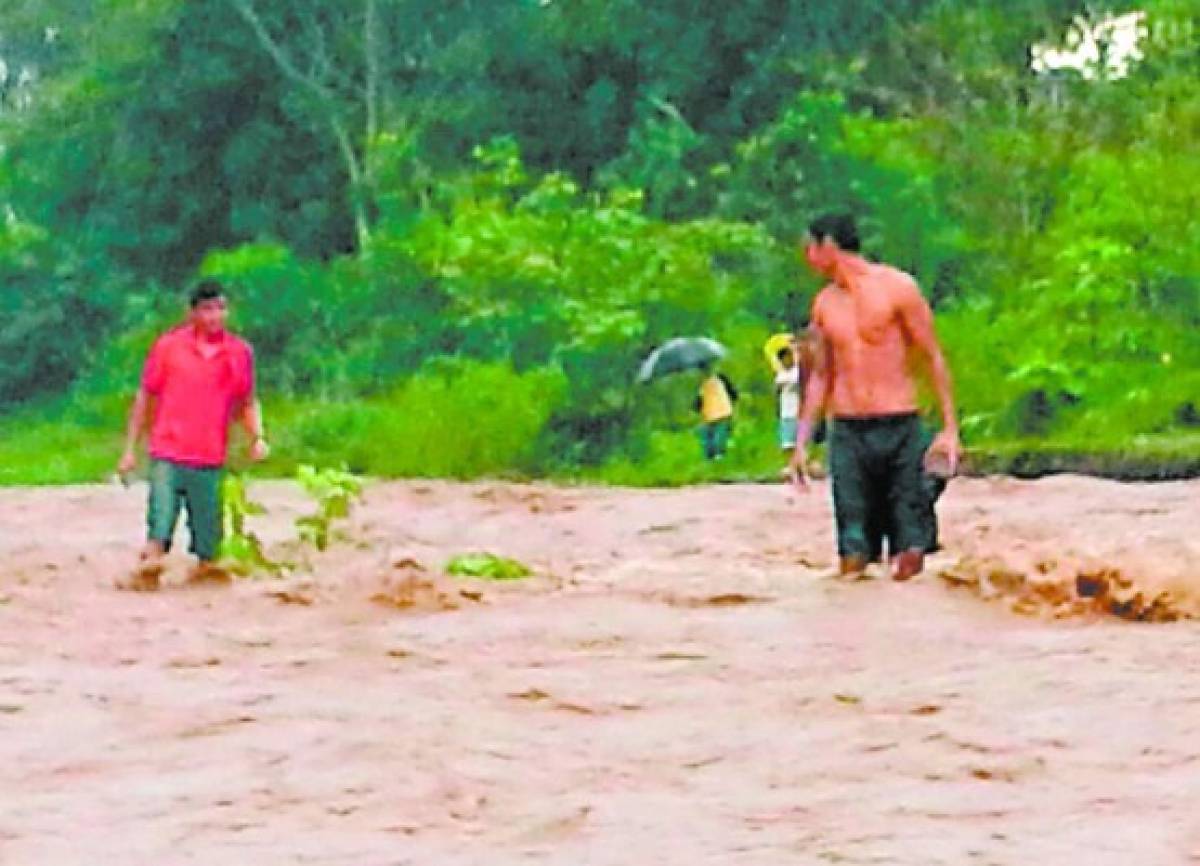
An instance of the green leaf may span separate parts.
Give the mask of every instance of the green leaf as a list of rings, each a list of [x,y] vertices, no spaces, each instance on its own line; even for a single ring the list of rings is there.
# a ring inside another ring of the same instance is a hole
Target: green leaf
[[[447,562],[445,570],[448,575],[474,577],[498,580],[509,580],[527,577],[533,573],[529,567],[514,559],[498,556],[490,553],[483,552],[457,555]]]

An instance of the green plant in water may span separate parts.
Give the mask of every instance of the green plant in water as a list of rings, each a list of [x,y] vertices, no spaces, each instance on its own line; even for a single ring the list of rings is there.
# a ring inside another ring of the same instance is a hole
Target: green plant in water
[[[317,509],[314,513],[297,518],[295,523],[302,542],[310,544],[319,551],[324,551],[328,546],[331,537],[334,521],[348,518],[353,502],[362,497],[362,480],[348,471],[329,468],[319,469],[309,465],[301,465],[297,472],[297,480],[305,491],[316,500]]]
[[[272,560],[264,553],[261,542],[257,536],[246,528],[246,517],[266,514],[266,508],[249,498],[244,477],[231,471],[222,478],[222,519],[223,533],[218,555],[229,570],[244,577],[258,571],[277,575],[283,571],[283,564]]]
[[[484,552],[463,554],[453,557],[445,567],[446,573],[455,576],[474,577],[498,580],[509,580],[527,577],[532,574],[531,568],[516,560]]]

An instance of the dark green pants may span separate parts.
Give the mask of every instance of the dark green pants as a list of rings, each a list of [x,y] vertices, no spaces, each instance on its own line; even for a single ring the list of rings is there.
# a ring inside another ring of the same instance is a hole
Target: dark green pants
[[[941,487],[923,471],[923,459],[930,439],[915,413],[864,418],[840,418],[833,421],[830,439],[830,461],[839,557],[862,557],[868,561],[880,559],[885,540],[890,554],[911,550],[929,551],[937,547],[937,531],[934,504]]]
[[[192,467],[154,458],[150,463],[147,519],[148,539],[160,543],[166,551],[171,548],[175,529],[181,507],[186,505],[191,544],[189,550],[201,560],[212,561],[216,559],[222,535],[221,490],[222,469],[218,467]]]
[[[926,541],[924,549],[926,553],[933,553],[940,549],[936,504],[947,485],[946,479],[923,473],[922,486],[924,496],[923,505],[923,516]],[[877,562],[882,560],[885,546],[892,555],[903,549],[898,546],[886,506],[881,506],[875,513],[869,516],[867,534],[870,551],[870,561]]]

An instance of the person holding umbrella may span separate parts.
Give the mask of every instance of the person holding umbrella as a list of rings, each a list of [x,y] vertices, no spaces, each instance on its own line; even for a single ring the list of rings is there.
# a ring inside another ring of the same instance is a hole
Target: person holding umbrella
[[[696,411],[701,414],[702,422],[699,432],[704,456],[710,460],[718,459],[724,455],[731,435],[735,402],[738,398],[737,390],[725,375],[713,372],[713,365],[727,354],[725,347],[715,340],[704,337],[675,337],[657,348],[642,362],[636,380],[643,384],[657,378],[692,369],[699,369],[704,375],[694,404]]]

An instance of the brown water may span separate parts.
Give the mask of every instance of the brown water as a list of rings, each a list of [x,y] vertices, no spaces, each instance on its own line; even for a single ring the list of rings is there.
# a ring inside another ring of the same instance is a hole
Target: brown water
[[[943,501],[946,549],[913,584],[831,579],[830,514],[824,488],[798,500],[782,487],[731,486],[664,491],[409,483],[371,486],[346,541],[316,561],[312,577],[136,595],[111,591],[110,580],[131,563],[142,521],[142,491],[114,488],[0,489],[0,864],[517,864],[1069,864],[1135,866],[1200,862],[1200,624],[1131,624],[1111,612],[1168,619],[1197,613],[1200,483],[1141,486],[1063,477],[1035,482],[956,479]],[[505,586],[451,581],[439,573],[450,555],[481,549],[525,560],[539,576]],[[272,512],[259,526],[268,542],[282,542],[305,503],[289,484],[255,487]]]

